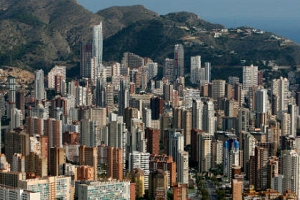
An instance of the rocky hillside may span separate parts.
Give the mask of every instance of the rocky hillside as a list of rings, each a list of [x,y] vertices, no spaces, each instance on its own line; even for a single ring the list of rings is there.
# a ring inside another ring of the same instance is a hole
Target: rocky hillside
[[[71,67],[78,66],[81,41],[87,41],[91,39],[93,26],[103,20],[104,37],[104,61],[114,60],[119,62],[124,51],[130,51],[145,57],[151,57],[154,61],[163,62],[164,57],[172,57],[173,46],[177,43],[181,43],[185,45],[186,58],[192,55],[201,55],[203,61],[210,61],[214,65],[239,65],[241,60],[252,62],[259,60],[276,60],[278,64],[287,65],[293,65],[300,64],[300,46],[292,42],[271,33],[260,32],[254,29],[243,27],[239,29],[226,30],[222,25],[212,24],[203,20],[193,13],[183,12],[160,15],[141,6],[113,7],[93,13],[85,9],[74,0],[0,0],[0,66],[13,66],[30,69],[39,68],[48,69],[55,64],[63,64]],[[189,59],[185,59],[188,67]]]

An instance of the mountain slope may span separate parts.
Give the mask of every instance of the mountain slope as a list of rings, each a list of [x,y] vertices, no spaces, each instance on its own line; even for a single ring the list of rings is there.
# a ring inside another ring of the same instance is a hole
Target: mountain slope
[[[88,41],[92,39],[92,27],[103,20],[104,42],[104,61],[120,61],[124,51],[130,51],[145,57],[149,57],[156,61],[163,63],[164,58],[168,57],[173,58],[173,46],[178,43],[185,44],[186,66],[189,66],[189,56],[201,55],[203,61],[210,61],[214,66],[221,65],[239,65],[241,60],[252,62],[259,60],[276,60],[278,64],[287,65],[300,64],[300,47],[294,43],[278,37],[270,33],[258,33],[247,27],[221,32],[219,30],[226,30],[222,25],[212,24],[201,19],[193,13],[183,12],[172,13],[165,15],[160,15],[140,5],[120,7],[112,7],[93,13],[85,9],[74,0],[0,0],[0,66],[10,65],[20,67],[41,68],[48,69],[55,64],[63,64],[71,67],[78,66],[80,54],[80,45],[82,41]]]
[[[10,64],[20,66],[29,66],[42,68],[51,66],[56,61],[70,61],[70,55],[77,50],[81,40],[86,40],[91,38],[91,27],[101,21],[101,17],[88,11],[76,3],[75,0],[35,0],[15,1],[11,4],[7,3],[12,0],[2,1],[2,4],[6,3],[8,7],[0,12],[0,26],[1,30],[0,37],[0,53],[1,65],[5,65]]]

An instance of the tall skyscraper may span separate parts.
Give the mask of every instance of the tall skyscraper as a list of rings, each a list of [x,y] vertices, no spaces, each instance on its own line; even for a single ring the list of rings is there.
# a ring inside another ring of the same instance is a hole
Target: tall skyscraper
[[[203,113],[203,130],[210,134],[210,135],[214,135],[215,129],[215,114],[214,105],[213,101],[209,100],[204,102]]]
[[[129,105],[129,93],[126,83],[127,82],[122,79],[120,81],[120,88],[118,102],[119,105],[118,110],[119,108],[118,112],[119,116],[123,116],[124,112],[124,109],[128,107]]]
[[[93,57],[97,57],[96,58],[98,65],[100,65],[102,64],[103,50],[103,37],[102,24],[102,20],[99,25],[95,25],[93,28]]]
[[[174,76],[175,78],[174,69],[174,59],[172,59],[166,58],[164,64],[163,72],[163,76],[168,79],[170,83],[173,83],[175,79]]]
[[[118,180],[123,180],[123,165],[122,150],[121,148],[117,148],[109,146],[108,146],[105,148],[107,152],[107,178],[110,178]]]
[[[60,80],[63,81],[67,80],[66,79],[66,67],[64,66],[54,66],[56,67],[52,68],[48,74],[48,88],[50,88],[54,89],[55,87],[55,77],[60,76]]]
[[[93,56],[93,45],[88,43],[82,43],[81,46],[81,50],[80,55],[81,53],[80,68],[80,76],[85,77],[90,77],[91,71],[91,63]]]
[[[98,175],[98,152],[96,147],[87,147],[83,145],[79,147],[79,164],[82,165],[88,165],[94,168],[94,178],[97,179]]]
[[[244,66],[243,69],[243,90],[249,90],[250,87],[255,86],[258,84],[258,66],[254,66],[253,65],[249,66]]]
[[[177,154],[177,162],[176,160],[177,168],[177,182],[179,183],[183,183],[188,184],[189,168],[189,153],[185,151],[178,151]]]
[[[277,113],[279,111],[284,112],[282,111],[287,111],[288,105],[290,102],[290,97],[289,84],[289,80],[286,78],[281,77],[278,79],[274,79],[273,78],[271,87],[272,95],[273,95],[277,96],[276,109]]]
[[[66,158],[65,149],[63,148],[55,147],[51,147],[50,150],[48,170],[49,170],[49,174],[52,176],[58,176],[59,174],[59,169],[62,164],[66,163]]]
[[[211,81],[211,63],[209,62],[205,62],[205,79],[209,84]]]
[[[200,100],[193,99],[192,108],[192,128],[202,130],[203,128],[203,121],[202,123],[203,117],[203,102]]]
[[[149,174],[150,172],[149,167],[149,163],[150,153],[139,152],[137,151],[133,151],[133,152],[129,154],[129,166],[128,170],[131,171],[136,168],[139,168],[144,171],[145,181],[144,186],[145,190],[147,190],[149,185]]]
[[[256,90],[255,97],[255,111],[258,113],[267,113],[268,105],[268,100],[267,89],[258,89],[260,90]]]
[[[152,97],[150,100],[151,117],[152,120],[157,120],[161,117],[159,116],[162,115],[164,111],[163,112],[164,103],[163,99],[159,97]]]
[[[200,81],[200,77],[201,61],[201,56],[193,56],[191,57],[190,72],[190,79],[193,84],[199,83]]]
[[[230,139],[224,142],[224,146],[223,161],[223,172],[224,176],[228,178],[228,182],[231,178],[231,169],[232,165],[238,166],[240,165],[239,160],[239,141],[238,141],[234,138],[232,139]]]
[[[299,190],[300,182],[299,176],[300,172],[300,169],[299,156],[295,150],[287,150],[282,152],[280,166],[281,164],[281,172],[283,175],[282,191],[291,190],[291,191],[296,193],[299,198],[300,192],[300,188]]]
[[[45,99],[44,80],[44,72],[41,68],[40,70],[36,70],[34,73],[35,75],[35,79],[34,83],[35,81],[34,90],[35,97],[38,101],[39,100]]]
[[[204,132],[197,135],[198,145],[197,150],[198,148],[198,169],[200,173],[210,170],[210,169],[212,165],[211,160],[212,162],[212,136]]]
[[[184,76],[184,49],[183,45],[179,44],[176,44],[174,50],[174,77],[177,78],[181,76]]]
[[[159,154],[160,146],[160,136],[159,129],[146,128],[145,131],[145,137],[147,140],[147,152],[149,152],[151,154]]]
[[[220,97],[224,97],[225,95],[225,85],[226,81],[224,80],[213,80],[212,83],[212,97],[215,101],[216,100]]]

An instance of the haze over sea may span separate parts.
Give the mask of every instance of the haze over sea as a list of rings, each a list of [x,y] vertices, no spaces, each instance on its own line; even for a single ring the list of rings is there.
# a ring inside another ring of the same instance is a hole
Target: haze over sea
[[[233,28],[243,26],[247,26],[275,33],[276,34],[290,39],[300,44],[300,1],[296,0],[78,0],[79,3],[87,9],[94,12],[113,6],[143,5],[148,9],[161,14],[167,14],[171,12],[176,12],[183,11],[192,12],[198,15],[199,17],[212,23],[222,24],[228,28]]]

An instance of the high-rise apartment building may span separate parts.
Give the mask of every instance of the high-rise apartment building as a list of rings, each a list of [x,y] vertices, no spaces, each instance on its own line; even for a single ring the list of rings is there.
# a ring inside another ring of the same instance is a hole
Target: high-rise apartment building
[[[118,180],[123,180],[123,165],[122,150],[121,148],[117,148],[108,146],[105,148],[107,152],[107,170],[106,177]]]
[[[114,180],[110,181],[100,182],[96,181],[92,182],[88,181],[78,182],[78,187],[77,185],[75,189],[79,191],[75,193],[79,196],[77,196],[75,194],[75,198],[82,199],[82,200],[91,199],[126,199],[130,200],[135,199],[135,195],[131,196],[130,187],[131,186],[130,181],[119,181]]]
[[[172,156],[173,157],[175,162],[177,162],[177,152],[180,151],[184,151],[184,136],[180,133],[182,132],[178,132],[175,130],[169,130],[168,141],[168,155]]]
[[[172,187],[173,186],[177,183],[176,176],[176,162],[174,161],[172,156],[168,156],[165,154],[161,155],[150,155],[150,161],[149,163],[150,171],[160,169],[165,170],[163,171],[167,172],[168,180],[168,187]]]
[[[258,89],[257,91],[256,89],[255,96],[255,111],[258,113],[267,113],[268,109],[268,100],[267,89]]]
[[[203,111],[203,130],[210,134],[210,135],[214,135],[215,129],[215,115],[214,104],[212,100],[209,100],[204,102]]]
[[[41,199],[40,193],[39,192],[35,192],[22,189],[15,187],[11,187],[3,185],[0,185],[0,199],[13,200],[21,200],[25,199],[28,200],[32,200]]]
[[[272,95],[277,96],[276,107],[276,112],[280,111],[282,112],[287,111],[288,105],[290,102],[290,97],[289,84],[289,80],[286,78],[281,77],[278,79],[274,79],[273,78],[271,87]],[[276,114],[278,114],[277,112]]]
[[[85,77],[91,77],[92,72],[91,63],[93,56],[93,45],[88,43],[82,43],[81,46],[81,50],[80,55],[81,53],[80,66],[80,76]]]
[[[159,154],[160,148],[160,130],[158,129],[146,128],[145,131],[145,137],[147,140],[147,152],[149,152],[151,154]]]
[[[299,157],[298,153],[294,150],[286,150],[282,152],[280,166],[281,164],[280,170],[281,168],[281,174],[283,175],[282,186],[282,191],[290,190],[295,193],[296,193],[299,198],[300,192],[299,186],[300,184],[300,180],[299,176],[300,172],[300,167]]]
[[[89,147],[95,147],[101,142],[97,142],[97,125],[96,121],[93,121],[89,119],[82,119],[80,125],[80,135],[81,141],[80,139],[81,144]]]
[[[35,152],[30,152],[30,154],[26,156],[25,161],[26,165],[25,170],[26,168],[26,173],[33,173],[37,176],[39,177],[43,177],[48,175],[48,167],[47,158],[43,157],[44,156],[39,155]],[[52,167],[52,164],[49,165]]]
[[[44,135],[47,136],[48,136],[48,146],[51,147],[62,147],[62,122],[61,120],[57,120],[53,118],[49,118],[45,120],[44,121]]]
[[[193,129],[197,129],[202,130],[203,128],[203,123],[202,119],[203,115],[203,102],[199,99],[193,99],[192,106],[192,127]]]
[[[201,133],[196,136],[198,136],[197,141],[198,139],[198,148],[197,146],[198,152],[198,171],[201,173],[208,171],[209,171],[212,166],[212,137],[211,135],[204,132]]]
[[[131,153],[129,153],[129,165],[128,170],[131,171],[136,168],[139,168],[144,171],[145,180],[145,184],[144,186],[145,190],[147,190],[149,186],[149,172],[150,174],[149,165],[149,161],[150,153],[138,152],[139,151],[134,151]]]
[[[190,109],[184,109],[182,112],[182,117],[181,126],[184,132],[184,144],[186,145],[190,145],[191,143],[191,138],[192,122],[192,110]]]
[[[154,170],[150,172],[149,179],[149,197],[150,199],[155,197],[159,199],[166,199],[168,184],[167,180],[167,176],[166,172],[160,169],[156,170]]]
[[[174,50],[174,77],[177,78],[181,76],[184,76],[184,48],[182,44],[176,44]]]
[[[164,100],[162,98],[158,97],[152,97],[150,100],[150,107],[152,116],[151,117],[152,120],[156,120],[160,119],[160,114],[161,116],[164,112],[163,108],[164,106]]]
[[[40,100],[45,99],[44,81],[44,72],[41,68],[40,70],[36,70],[34,73],[35,77],[34,84],[34,89],[35,99]]]
[[[61,82],[66,80],[66,67],[64,66],[54,66],[56,67],[52,68],[48,74],[48,88],[54,89],[55,87],[55,77],[59,76],[61,81]]]
[[[28,179],[19,181],[19,187],[22,189],[40,193],[40,199],[71,199],[73,195],[72,196],[71,189],[71,177],[59,176],[47,176],[49,177],[44,177],[32,179]]]
[[[66,156],[65,149],[63,148],[55,147],[51,147],[49,151],[49,162],[48,166],[49,174],[53,176],[58,176],[59,174],[59,170],[60,166],[66,163]]]
[[[243,90],[247,90],[248,91],[250,87],[255,86],[257,86],[258,82],[258,66],[254,66],[253,65],[249,66],[244,66],[243,69]]]
[[[94,178],[97,179],[98,177],[98,152],[96,147],[87,147],[83,145],[79,147],[79,164],[82,165],[88,165],[94,168]]]
[[[223,172],[224,176],[228,178],[228,181],[230,181],[231,177],[231,169],[232,165],[238,166],[240,165],[239,160],[239,140],[238,142],[235,138],[231,138],[231,139],[225,141],[224,144],[223,163]]]
[[[201,61],[201,56],[193,56],[191,57],[190,72],[190,79],[193,84],[200,83],[200,77]]]
[[[100,65],[102,64],[103,50],[103,37],[102,24],[102,20],[99,25],[95,25],[93,28],[93,57],[96,57],[97,64]]]
[[[22,128],[23,126],[23,116],[22,111],[16,108],[14,108],[10,110],[10,123],[9,121],[10,130],[12,130],[16,128]]]
[[[188,184],[189,182],[188,175],[189,177],[189,153],[185,151],[178,151],[177,154],[177,163],[176,161],[177,167],[177,182],[179,183],[183,183]]]
[[[174,71],[174,59],[166,58],[164,64],[163,72],[163,76],[168,79],[170,83],[173,83],[175,79],[174,76],[175,78]]]
[[[23,155],[23,156],[27,156],[29,153],[30,148],[29,143],[29,135],[24,132],[10,131],[7,135],[6,133],[5,142],[5,154],[8,162],[11,163],[12,163],[12,159],[14,154],[17,153],[19,153]]]
[[[204,78],[205,76],[205,81],[209,83],[210,83],[212,78],[211,77],[211,63],[209,62],[205,62],[205,74]]]
[[[212,83],[212,97],[214,100],[218,100],[219,97],[224,97],[225,95],[225,85],[226,81],[224,80],[213,80]]]

